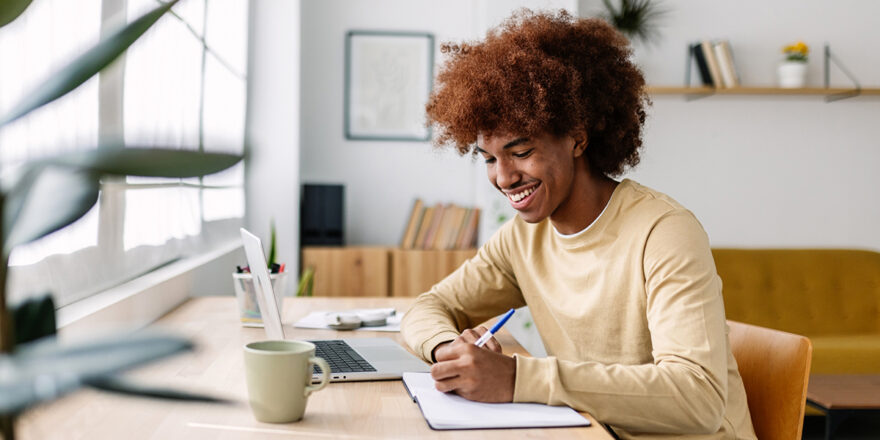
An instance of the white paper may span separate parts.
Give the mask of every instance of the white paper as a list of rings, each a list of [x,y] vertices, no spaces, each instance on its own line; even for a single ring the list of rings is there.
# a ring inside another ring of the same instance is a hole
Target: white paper
[[[571,408],[563,406],[551,406],[534,403],[484,403],[471,401],[454,394],[437,391],[430,373],[418,373],[404,372],[403,379],[405,385],[419,405],[424,416],[431,428],[441,430],[448,429],[558,427],[569,426],[589,426],[590,422]]]
[[[315,311],[294,323],[293,326],[298,328],[321,329],[334,330],[326,324],[325,315],[328,313],[341,312],[339,311]],[[372,331],[395,332],[399,332],[403,314],[397,313],[388,317],[386,321],[386,325],[382,326],[362,327],[355,329],[355,331]],[[355,313],[366,310],[386,310],[384,309],[357,309],[355,310],[345,310],[346,313]]]

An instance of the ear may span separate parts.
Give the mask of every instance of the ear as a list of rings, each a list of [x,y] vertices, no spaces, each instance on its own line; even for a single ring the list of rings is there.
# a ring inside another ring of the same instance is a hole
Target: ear
[[[574,140],[574,144],[572,147],[572,151],[573,157],[578,157],[582,156],[588,145],[588,137],[586,131],[582,129],[579,129],[571,133],[570,137]]]

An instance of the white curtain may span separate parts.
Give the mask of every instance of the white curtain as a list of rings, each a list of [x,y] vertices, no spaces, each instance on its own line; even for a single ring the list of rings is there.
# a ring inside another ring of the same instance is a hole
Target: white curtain
[[[96,77],[77,90],[0,131],[0,172],[6,173],[23,160],[73,148],[96,148],[101,139],[103,148],[162,147],[243,153],[246,83],[247,3],[242,1],[187,0],[174,7],[173,14],[167,14],[127,51],[121,68],[101,75],[117,75],[118,79],[99,89]],[[110,178],[103,183],[99,204],[75,224],[38,241],[15,249],[11,257],[9,288],[12,301],[33,294],[53,291],[57,305],[64,305],[139,276],[159,266],[234,238],[244,213],[243,166],[204,179]],[[98,41],[101,31],[118,28],[121,17],[109,14],[102,25],[101,0],[36,0],[20,19],[0,30],[0,114],[35,84]],[[104,7],[116,5],[130,22],[159,4],[151,0],[104,0]],[[121,113],[99,119],[99,105],[111,106],[121,100]]]

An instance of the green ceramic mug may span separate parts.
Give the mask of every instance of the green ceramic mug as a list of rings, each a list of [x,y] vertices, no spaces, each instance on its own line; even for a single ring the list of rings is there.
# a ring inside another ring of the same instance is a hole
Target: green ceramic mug
[[[254,416],[258,421],[270,423],[286,423],[300,420],[304,413],[308,396],[326,386],[329,380],[331,371],[329,366],[325,360],[315,356],[315,346],[311,342],[286,340],[271,340],[250,343],[244,346],[244,360],[249,400]],[[317,366],[321,371],[321,381],[316,385],[311,385],[313,366]]]

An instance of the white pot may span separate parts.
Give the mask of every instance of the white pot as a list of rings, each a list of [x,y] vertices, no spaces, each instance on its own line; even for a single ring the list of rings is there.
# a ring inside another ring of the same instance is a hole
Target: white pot
[[[805,87],[806,83],[807,67],[807,62],[787,61],[780,64],[777,71],[779,87],[784,88],[800,88]]]
[[[252,274],[248,273],[233,273],[234,287],[239,307],[240,320],[243,327],[263,327],[263,324],[254,286]],[[283,307],[283,296],[288,272],[270,274],[270,281],[272,284],[278,310],[283,320],[284,316]]]

